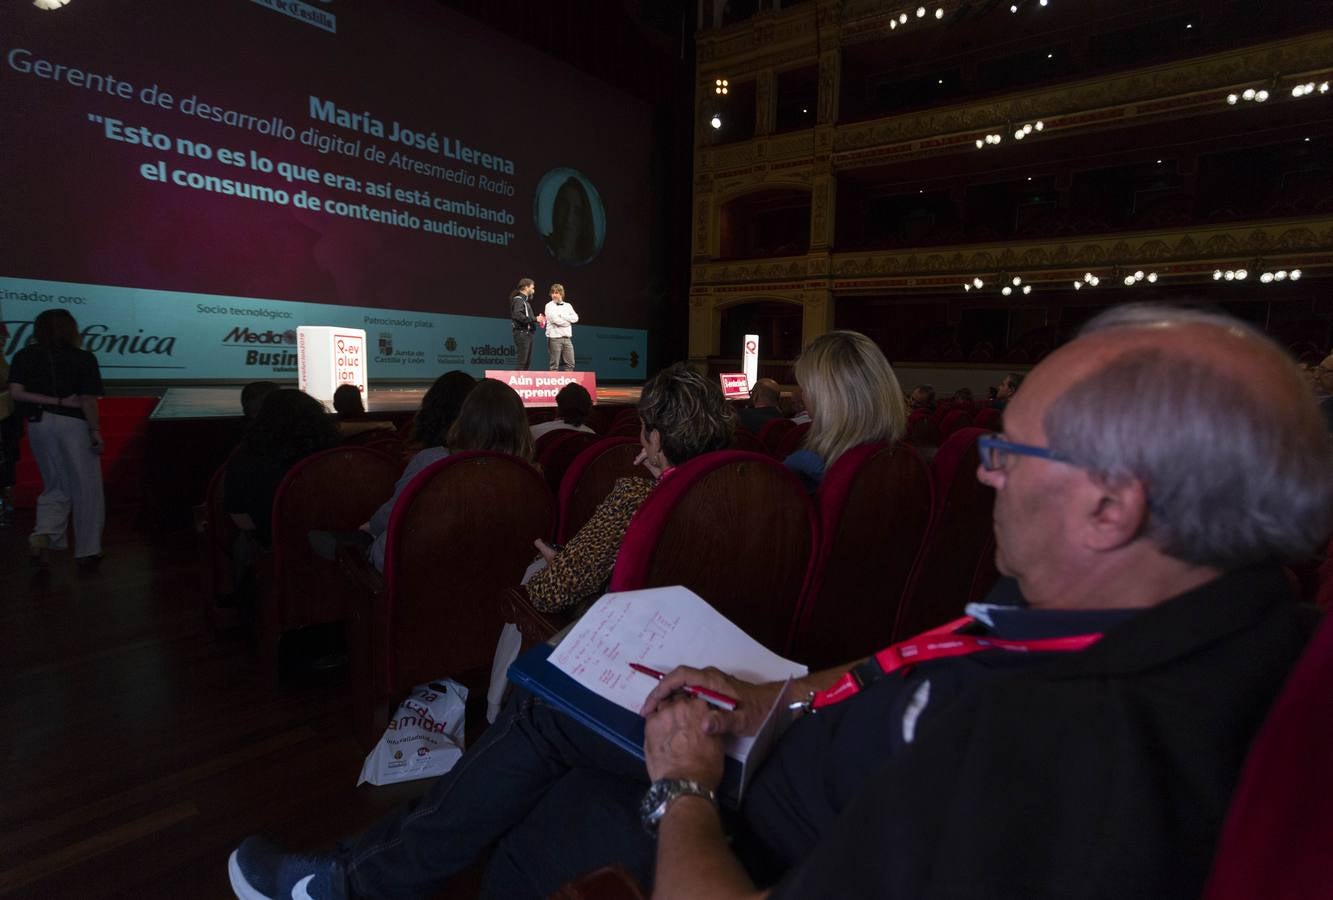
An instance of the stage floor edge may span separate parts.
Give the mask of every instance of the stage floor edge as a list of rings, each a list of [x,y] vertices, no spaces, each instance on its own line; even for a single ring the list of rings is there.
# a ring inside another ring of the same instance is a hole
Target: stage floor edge
[[[239,418],[241,414],[240,397],[242,385],[231,386],[168,387],[150,417],[157,421],[174,420]],[[368,391],[367,412],[371,414],[409,412],[418,409],[429,384],[376,389]],[[598,384],[596,400],[597,404],[637,404],[643,385],[604,385]]]

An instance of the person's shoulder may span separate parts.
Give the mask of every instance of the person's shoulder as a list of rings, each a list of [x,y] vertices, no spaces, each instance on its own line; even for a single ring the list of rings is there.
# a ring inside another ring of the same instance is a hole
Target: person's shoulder
[[[618,496],[631,497],[646,497],[655,486],[655,482],[645,477],[638,475],[630,475],[617,478],[612,491]]]

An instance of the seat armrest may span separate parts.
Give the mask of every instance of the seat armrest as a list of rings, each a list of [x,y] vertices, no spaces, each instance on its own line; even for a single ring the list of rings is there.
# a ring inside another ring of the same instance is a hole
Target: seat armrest
[[[357,586],[373,597],[383,596],[385,588],[385,580],[383,574],[375,569],[367,557],[363,546],[346,543],[337,547],[337,563],[340,570]]]
[[[514,586],[500,591],[499,606],[505,621],[514,623],[518,627],[522,640],[522,649],[526,650],[533,646],[546,641],[568,625],[576,617],[573,611],[552,613],[542,612],[533,607],[526,586]]]

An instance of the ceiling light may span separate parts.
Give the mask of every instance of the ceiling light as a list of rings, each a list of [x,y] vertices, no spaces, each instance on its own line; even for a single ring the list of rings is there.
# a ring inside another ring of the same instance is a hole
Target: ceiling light
[[[978,149],[982,149],[986,143],[981,139],[976,139],[975,144]]]
[[[978,289],[980,289],[985,285],[981,278],[975,277],[972,283]]]
[[[1025,295],[1031,293],[1032,287],[1031,285],[1024,285],[1022,290]]]
[[[965,282],[963,285],[965,292],[970,292],[972,286],[970,282]]]
[[[1008,296],[1012,294],[1012,288],[1008,286],[1004,286],[1001,293],[1005,296]]]
[[[1235,271],[1231,270],[1227,270],[1224,274],[1225,280],[1230,281],[1234,280],[1236,276]]]
[[[1269,96],[1269,92],[1266,90],[1260,90],[1256,92],[1254,100],[1257,102],[1263,102],[1267,100]]]
[[[1256,95],[1256,91],[1252,88],[1245,90],[1242,94],[1242,98],[1248,101],[1253,100]]]
[[[1135,282],[1133,276],[1126,276],[1124,279],[1124,284],[1127,286],[1133,285]]]
[[[927,12],[926,8],[923,6],[917,8],[916,12],[917,18],[924,18]]]
[[[1144,279],[1145,273],[1141,270],[1137,270],[1133,277],[1135,281],[1140,281]]]
[[[900,14],[899,19],[900,24],[906,24],[908,20],[908,16],[906,12]]]
[[[1235,105],[1239,99],[1238,95],[1234,93],[1227,94],[1226,102],[1230,105]]]
[[[1012,280],[1013,286],[1018,286],[1022,284],[1022,280],[1021,277],[1015,276]]]
[[[1158,277],[1156,272],[1150,272],[1147,276],[1147,281],[1150,283],[1155,283]]]
[[[1300,279],[1302,274],[1301,269],[1293,269],[1290,273],[1290,279],[1294,281]]]
[[[1274,274],[1274,278],[1278,281],[1282,281],[1286,280],[1288,273],[1284,270],[1280,270]]]
[[[1010,12],[1015,14],[1018,10],[1018,6],[1015,4],[1010,6]]]
[[[1035,124],[1035,129],[1040,132],[1044,129],[1044,121],[1038,120]]]
[[[1238,269],[1235,273],[1235,278],[1238,280],[1243,280],[1247,278],[1248,274],[1247,269]]]
[[[896,29],[898,23],[896,19],[890,19],[890,26],[891,30]]]
[[[715,129],[720,129],[722,125],[722,121],[720,117],[716,114],[711,117],[710,122],[711,127]]]
[[[1080,290],[1083,284],[1083,282],[1076,280],[1073,284],[1075,290]]]
[[[1215,281],[1223,279],[1223,274],[1221,270],[1215,270],[1213,274],[1213,280]]]
[[[1274,274],[1270,272],[1264,272],[1260,277],[1260,282],[1266,284],[1271,283],[1274,279]]]
[[[944,10],[941,8],[937,8],[935,13],[935,17],[938,21],[944,17]]]

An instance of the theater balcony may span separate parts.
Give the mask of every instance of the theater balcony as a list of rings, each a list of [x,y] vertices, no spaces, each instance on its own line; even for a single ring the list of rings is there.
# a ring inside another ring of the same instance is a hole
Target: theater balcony
[[[697,48],[689,355],[696,366],[726,369],[739,353],[738,334],[760,334],[764,361],[777,373],[800,345],[832,327],[857,328],[875,337],[897,364],[1019,366],[1035,362],[1097,312],[1114,304],[1145,300],[1214,304],[1260,326],[1301,357],[1322,356],[1333,338],[1333,31],[1321,0],[1177,0],[1093,5],[1051,0],[912,4],[859,0],[724,5],[705,2]]]

